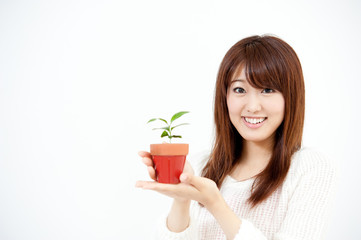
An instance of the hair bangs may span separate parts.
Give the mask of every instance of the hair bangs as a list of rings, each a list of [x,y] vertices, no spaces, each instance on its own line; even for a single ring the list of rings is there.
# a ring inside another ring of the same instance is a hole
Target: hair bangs
[[[279,58],[274,56],[280,55],[260,42],[255,42],[247,45],[245,49],[245,58],[244,60],[245,72],[248,81],[251,86],[257,88],[268,88],[283,92],[283,88],[282,79]]]

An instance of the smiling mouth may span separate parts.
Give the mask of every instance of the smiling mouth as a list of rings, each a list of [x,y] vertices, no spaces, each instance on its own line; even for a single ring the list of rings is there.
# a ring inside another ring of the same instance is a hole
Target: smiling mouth
[[[266,120],[268,118],[266,117],[260,118],[256,118],[244,117],[244,118],[247,123],[254,124],[259,124]]]

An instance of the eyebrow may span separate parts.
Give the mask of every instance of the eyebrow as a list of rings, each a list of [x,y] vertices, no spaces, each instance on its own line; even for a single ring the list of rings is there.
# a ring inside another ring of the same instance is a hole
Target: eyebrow
[[[236,80],[232,80],[231,83],[232,84],[235,82],[246,82],[246,80],[242,79],[234,79]]]

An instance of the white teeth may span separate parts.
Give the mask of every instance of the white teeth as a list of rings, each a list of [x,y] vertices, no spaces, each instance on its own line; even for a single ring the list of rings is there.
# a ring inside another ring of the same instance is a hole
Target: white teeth
[[[262,122],[267,118],[256,118],[258,119],[254,118],[247,118],[245,117],[246,122],[253,124],[257,124]]]

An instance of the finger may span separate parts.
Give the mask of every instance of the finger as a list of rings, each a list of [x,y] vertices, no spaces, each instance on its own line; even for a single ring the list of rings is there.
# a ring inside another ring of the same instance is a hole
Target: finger
[[[158,191],[166,190],[168,187],[168,189],[171,188],[171,184],[167,184],[159,183],[155,181],[137,181],[136,183],[136,187],[146,189]]]
[[[147,190],[152,190],[157,192],[168,196],[174,198],[182,198],[189,199],[198,200],[199,196],[199,191],[195,188],[192,186],[188,184],[168,184],[160,183],[153,181],[139,181],[136,183],[136,187],[141,188]]]
[[[151,183],[153,182],[147,181],[137,181],[135,185],[135,187],[140,188],[144,188]]]
[[[149,166],[148,166],[147,170],[148,168],[148,173],[150,177],[154,180],[156,180],[156,176],[155,169],[153,167]]]
[[[190,184],[189,178],[190,174],[186,173],[182,173],[179,178],[182,183]]]
[[[143,157],[142,160],[142,162],[147,166],[153,166],[154,165],[152,159],[151,159],[147,157]]]
[[[146,157],[151,158],[151,154],[148,152],[144,151],[140,151],[139,150],[138,155],[142,157]]]
[[[186,173],[182,173],[180,177],[180,181],[183,183],[186,183],[192,185],[197,189],[200,191],[206,188],[209,184],[213,184],[214,182],[209,180],[209,179],[201,177],[195,176],[192,174]]]

